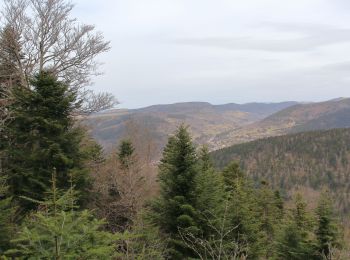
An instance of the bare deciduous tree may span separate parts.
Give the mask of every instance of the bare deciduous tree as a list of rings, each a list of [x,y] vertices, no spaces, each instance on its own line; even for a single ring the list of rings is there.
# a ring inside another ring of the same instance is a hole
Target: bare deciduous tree
[[[92,91],[86,90],[81,96],[84,101],[80,110],[80,114],[87,115],[91,114],[95,112],[104,110],[109,109],[114,106],[118,104],[118,102],[112,94],[106,92],[96,93]]]
[[[12,85],[19,83],[20,79],[19,70],[16,64],[18,58],[15,54],[20,47],[19,45],[18,38],[15,32],[11,27],[8,26],[0,30],[0,88],[0,127],[4,126],[6,122],[8,122],[11,117],[11,114],[8,107],[12,100]]]
[[[94,175],[94,186],[93,191],[98,194],[98,198],[95,202],[99,204],[91,206],[98,209],[95,211],[102,217],[108,219],[109,228],[113,231],[122,231],[129,228],[132,223],[133,219],[141,208],[146,198],[148,198],[147,193],[149,188],[147,184],[145,171],[142,170],[136,158],[133,158],[134,163],[127,169],[123,169],[116,153],[112,153],[106,161],[104,165]]]
[[[98,199],[92,203],[91,207],[95,209],[97,214],[101,217],[107,219],[109,223],[109,227],[112,231],[123,230],[130,227],[129,224],[133,224],[135,218],[146,200],[154,196],[158,192],[157,175],[157,168],[152,159],[154,146],[151,137],[147,134],[147,130],[143,128],[134,122],[129,122],[126,128],[128,134],[123,137],[130,140],[135,149],[128,167],[121,167],[121,163],[116,150],[112,151],[105,163],[98,168],[93,175],[94,181],[93,192],[98,194]]]
[[[99,64],[95,59],[98,55],[109,50],[109,42],[105,41],[103,35],[99,32],[95,32],[94,26],[77,23],[77,19],[71,18],[71,11],[73,7],[71,3],[64,0],[5,0],[4,10],[1,12],[3,28],[10,26],[13,31],[16,35],[10,42],[11,46],[15,46],[20,42],[20,48],[12,48],[11,53],[15,58],[15,66],[18,70],[22,86],[29,86],[29,80],[31,76],[44,70],[48,70],[70,86],[74,91],[78,91],[82,100],[87,101],[87,105],[81,106],[86,109],[85,113],[89,113],[112,107],[116,104],[116,100],[109,94],[100,94],[96,95],[83,88],[91,83],[91,76],[100,74],[97,68]],[[0,44],[0,53],[6,46]]]

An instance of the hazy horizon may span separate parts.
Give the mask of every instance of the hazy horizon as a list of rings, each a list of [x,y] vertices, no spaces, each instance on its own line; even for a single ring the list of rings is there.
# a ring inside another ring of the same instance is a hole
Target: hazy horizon
[[[237,1],[221,0],[216,1],[208,0],[178,1],[168,0],[119,0],[91,1],[75,0],[74,14],[80,22],[96,25],[96,29],[102,32],[107,40],[111,41],[111,51],[101,57],[103,75],[95,78],[94,90],[112,92],[121,103],[120,107],[133,108],[162,103],[186,102],[194,100],[201,100],[216,104],[222,103],[275,102],[287,100],[304,101],[322,101],[344,96],[350,96],[350,78],[348,74],[350,70],[350,36],[350,2],[343,0],[302,0],[288,1],[268,0],[264,1],[256,0]]]
[[[123,104],[120,104],[110,110],[119,109],[140,109],[152,106],[165,105],[171,105],[187,103],[208,103],[215,106],[222,105],[233,104],[242,105],[258,103],[261,104],[273,104],[291,102],[296,102],[302,104],[312,103],[323,102],[331,101],[341,99],[346,99],[350,98],[350,97],[336,97],[338,98],[334,98],[323,100],[291,100],[271,101],[262,101],[256,100],[258,101],[245,102],[239,103],[241,102],[234,102],[216,103],[205,101],[197,100],[187,101],[183,101],[167,103],[159,103],[147,105],[146,106],[128,107],[123,106]]]

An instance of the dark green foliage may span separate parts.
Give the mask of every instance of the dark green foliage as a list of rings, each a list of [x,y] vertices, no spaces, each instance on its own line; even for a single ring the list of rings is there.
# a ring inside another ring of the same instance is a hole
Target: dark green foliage
[[[323,192],[319,200],[317,210],[316,208],[317,224],[316,234],[317,240],[317,250],[319,255],[323,255],[328,257],[330,253],[330,250],[340,246],[339,240],[340,242],[339,226],[335,217],[335,213],[333,207],[333,203],[328,192]]]
[[[10,244],[10,240],[13,235],[14,231],[14,224],[12,220],[13,220],[15,208],[13,207],[12,198],[8,196],[8,189],[5,176],[0,176],[0,255],[7,249],[9,248]]]
[[[217,217],[221,215],[224,205],[224,189],[223,180],[222,176],[215,171],[212,164],[211,159],[209,155],[208,148],[205,146],[200,149],[199,154],[199,172],[196,177],[196,188],[195,193],[197,194],[196,199],[196,210],[199,212],[197,221],[201,230],[201,235],[206,238],[212,234],[212,229],[211,225],[217,221]]]
[[[115,245],[116,241],[124,237],[119,234],[111,234],[101,230],[104,222],[94,218],[92,214],[88,210],[80,211],[76,211],[75,200],[76,202],[76,192],[71,188],[65,192],[57,189],[55,175],[53,175],[52,183],[52,187],[46,200],[41,202],[31,200],[39,203],[39,210],[26,219],[16,237],[11,241],[14,245],[13,249],[7,251],[6,255],[10,256],[21,257],[21,259],[111,259],[116,256]]]
[[[230,234],[228,240],[237,242],[242,255],[249,255],[250,258],[257,258],[263,254],[263,233],[261,229],[259,229],[261,225],[261,221],[259,217],[258,207],[256,193],[251,183],[240,169],[236,163],[230,163],[222,172],[224,179],[226,194],[228,201],[228,218],[230,222],[230,226],[235,228]]]
[[[195,208],[196,202],[196,196],[195,192],[196,188],[195,181],[198,171],[197,158],[195,150],[190,137],[185,127],[181,126],[173,137],[169,138],[169,141],[163,152],[163,156],[159,168],[159,176],[161,188],[160,197],[153,205],[154,218],[154,222],[158,224],[161,232],[165,233],[169,237],[168,248],[168,254],[171,259],[183,259],[189,256],[193,256],[193,251],[186,247],[179,234],[179,229],[187,231],[195,234],[199,232],[196,221],[197,212]]]
[[[127,241],[128,247],[128,256],[132,259],[151,259],[157,260],[164,259],[165,248],[165,244],[162,236],[160,232],[158,227],[152,224],[149,218],[149,214],[146,209],[141,211],[135,219],[132,227],[130,231],[131,239]]]
[[[14,118],[7,127],[10,135],[11,145],[7,147],[6,152],[8,156],[9,166],[9,179],[10,191],[18,201],[21,195],[37,199],[42,199],[46,190],[50,187],[51,172],[54,167],[57,169],[57,183],[59,188],[67,188],[69,178],[72,177],[78,191],[84,196],[86,195],[85,190],[88,185],[87,171],[84,167],[84,161],[87,157],[81,150],[80,145],[85,133],[80,129],[74,126],[74,121],[71,115],[78,104],[76,102],[76,93],[69,91],[67,86],[59,81],[48,72],[43,72],[37,75],[31,83],[32,89],[17,87],[14,91],[15,102],[11,106]],[[20,200],[21,209],[28,210],[34,207],[33,203],[22,200]]]
[[[222,174],[224,182],[225,190],[226,192],[230,192],[235,189],[235,186],[237,186],[237,181],[239,181],[243,180],[244,174],[241,170],[239,166],[236,162],[230,162],[224,169],[222,172]]]
[[[282,219],[284,215],[284,201],[282,197],[281,196],[280,192],[277,190],[275,191],[274,192],[274,197],[273,201],[275,208],[276,206],[277,215],[276,215],[278,219]]]
[[[315,259],[314,250],[314,244],[315,244],[313,232],[313,223],[311,215],[307,212],[306,205],[301,196],[297,195],[294,202],[294,206],[288,213],[282,225],[277,226],[280,228],[277,236],[276,243],[276,254],[278,259],[302,260],[305,259]]]
[[[131,166],[132,160],[131,160],[135,150],[130,140],[123,140],[119,146],[118,157],[122,168],[126,170]]]
[[[259,229],[262,233],[263,237],[262,240],[265,245],[264,248],[264,253],[266,258],[270,258],[273,254],[273,243],[275,240],[276,231],[278,230],[278,227],[282,220],[283,216],[283,203],[280,198],[269,186],[267,182],[262,181],[259,188],[256,191],[256,204],[257,218],[259,219],[260,225]]]

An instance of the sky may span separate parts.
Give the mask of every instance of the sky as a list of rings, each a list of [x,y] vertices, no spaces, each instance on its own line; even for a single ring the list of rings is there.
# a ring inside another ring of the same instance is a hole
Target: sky
[[[93,79],[95,83],[91,88],[97,91],[112,92],[121,103],[119,107],[134,108],[157,104],[193,101],[204,101],[216,104],[230,103],[295,101],[318,101],[341,97],[350,97],[350,0],[147,0],[74,0],[75,6],[73,14],[80,22],[95,25],[97,30],[102,32],[111,45],[111,50],[98,58],[103,64],[100,69],[104,74]]]

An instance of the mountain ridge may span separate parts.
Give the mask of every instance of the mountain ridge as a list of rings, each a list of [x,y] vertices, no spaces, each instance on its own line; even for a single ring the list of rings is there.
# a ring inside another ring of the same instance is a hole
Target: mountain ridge
[[[231,103],[220,105],[213,105],[207,102],[189,102],[164,105],[156,105],[138,109],[126,110],[128,109],[106,111],[92,115],[85,120],[85,123],[91,131],[92,135],[105,147],[110,148],[111,144],[116,144],[120,139],[128,135],[126,127],[129,122],[135,122],[141,129],[146,128],[153,133],[153,135],[159,139],[159,150],[164,145],[168,136],[182,123],[189,125],[195,140],[198,144],[208,143],[212,149],[217,148],[212,141],[218,133],[225,132],[235,128],[250,124],[287,107],[297,104],[297,102],[291,101],[286,102],[272,103],[257,103],[239,104]]]

